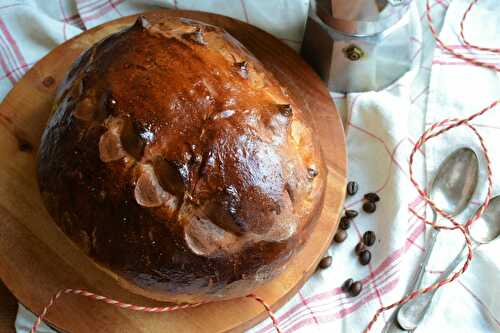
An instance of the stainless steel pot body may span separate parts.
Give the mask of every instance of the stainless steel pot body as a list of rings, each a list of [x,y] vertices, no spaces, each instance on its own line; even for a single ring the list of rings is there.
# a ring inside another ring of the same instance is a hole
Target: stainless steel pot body
[[[374,90],[380,90],[394,82],[411,68],[412,60],[412,49],[410,39],[416,27],[410,18],[409,11],[413,0],[311,0],[301,52],[302,56],[306,59],[328,85],[331,90],[338,92],[354,92]]]

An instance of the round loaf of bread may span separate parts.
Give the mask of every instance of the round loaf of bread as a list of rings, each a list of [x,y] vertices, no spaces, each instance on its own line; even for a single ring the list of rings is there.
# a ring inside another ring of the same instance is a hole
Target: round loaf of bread
[[[38,158],[38,180],[45,205],[61,230],[101,268],[128,290],[158,300],[181,302],[197,302],[243,296],[278,274],[307,238],[321,209],[326,178],[326,171],[308,114],[301,110],[278,82],[248,50],[221,28],[182,18],[150,20],[140,17],[134,25],[103,40],[84,52],[71,68],[57,92],[52,114],[43,135]]]

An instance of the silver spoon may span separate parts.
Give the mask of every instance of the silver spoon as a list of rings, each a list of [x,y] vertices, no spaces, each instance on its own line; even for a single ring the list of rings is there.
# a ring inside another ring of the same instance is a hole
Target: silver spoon
[[[460,148],[448,156],[439,168],[431,186],[430,196],[437,206],[450,215],[456,216],[462,212],[468,205],[475,190],[478,180],[478,158],[474,151],[468,148]],[[401,306],[398,311],[396,317],[399,325],[406,330],[412,330],[416,328],[423,317],[425,310],[419,307],[420,303],[416,301],[419,297]],[[414,291],[420,288],[425,269],[427,265],[438,234],[441,229],[432,228],[428,242],[428,247],[413,288]],[[435,223],[437,219],[437,214],[433,210],[433,219]]]
[[[471,238],[474,244],[473,251],[480,245],[489,243],[500,236],[500,196],[496,196],[490,200],[490,203],[488,207],[481,217],[471,225],[469,229]],[[400,310],[406,305],[409,307],[406,312],[414,315],[414,319],[410,318],[404,318],[408,321],[413,320],[416,328],[420,320],[419,318],[423,318],[432,300],[436,290],[431,291],[418,297],[402,306]],[[446,271],[441,274],[440,279],[447,277],[455,271],[457,267],[465,258],[467,254],[465,243],[460,252],[448,267]]]

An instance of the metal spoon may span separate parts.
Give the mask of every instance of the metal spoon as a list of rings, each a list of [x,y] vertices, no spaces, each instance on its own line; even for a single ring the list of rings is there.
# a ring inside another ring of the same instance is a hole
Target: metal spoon
[[[478,179],[478,158],[474,151],[468,148],[460,148],[448,156],[439,168],[432,184],[431,189],[430,196],[437,206],[450,215],[455,216],[461,213],[467,206],[471,199],[476,187]],[[401,306],[398,311],[396,318],[401,328],[408,330],[412,330],[416,328],[423,317],[425,310],[420,307],[421,303],[417,301],[420,297]],[[438,234],[440,229],[432,228],[428,242],[428,247],[413,288],[415,290],[420,288],[425,269],[427,265]],[[437,215],[434,211],[433,217],[434,223],[437,219]]]
[[[483,244],[486,244],[500,237],[500,196],[492,198],[487,209],[481,217],[471,225],[469,229],[471,238],[475,244],[474,249]],[[432,300],[434,295],[437,290],[435,290],[418,297],[412,301],[407,303],[401,307],[400,311],[406,305],[410,305],[406,312],[414,315],[413,319],[408,317],[404,319],[408,322],[413,320],[416,328],[419,322],[419,318],[423,318]],[[441,273],[440,279],[447,277],[456,270],[457,266],[465,259],[467,253],[466,250],[466,246],[465,244],[460,252],[448,267],[445,272]]]

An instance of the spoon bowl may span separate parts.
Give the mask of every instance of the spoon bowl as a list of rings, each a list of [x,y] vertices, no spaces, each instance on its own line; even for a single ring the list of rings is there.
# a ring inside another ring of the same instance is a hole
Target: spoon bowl
[[[456,150],[452,153],[443,161],[439,167],[431,187],[430,196],[438,208],[452,216],[460,214],[468,205],[477,186],[479,170],[479,161],[475,152],[471,148],[464,147]],[[406,330],[412,330],[416,328],[422,319],[432,296],[428,293],[420,296],[407,303],[404,304],[399,308],[396,316],[399,326]],[[441,229],[432,228],[430,234],[426,251],[425,256],[421,263],[419,272],[413,286],[414,290],[420,289],[425,269],[429,260],[438,235]],[[433,219],[435,223],[438,217],[436,212],[433,210]]]
[[[464,210],[471,199],[477,185],[479,167],[478,158],[476,154],[472,149],[464,147],[457,150],[450,154],[440,166],[432,183],[430,195],[436,206],[454,217]]]
[[[480,218],[470,225],[469,230],[472,240],[479,244],[485,244],[490,242],[500,236],[500,194],[491,199],[489,204],[487,208]]]

